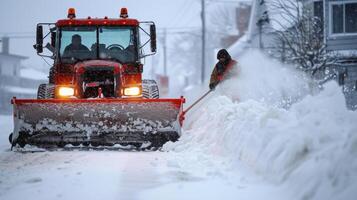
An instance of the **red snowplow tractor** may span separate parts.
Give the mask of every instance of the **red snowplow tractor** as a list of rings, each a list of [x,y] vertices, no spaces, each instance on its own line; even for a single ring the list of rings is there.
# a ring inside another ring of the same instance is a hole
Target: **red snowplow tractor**
[[[142,79],[143,67],[141,60],[156,53],[156,31],[154,22],[142,22],[128,17],[128,12],[126,8],[121,9],[120,18],[76,18],[76,11],[71,7],[68,11],[68,18],[59,20],[55,23],[41,23],[37,25],[36,43],[34,47],[40,56],[52,58],[54,61],[49,73],[49,79],[48,83],[41,84],[38,89],[37,99],[12,99],[14,115],[14,130],[9,138],[12,145],[23,147],[27,144],[42,147],[64,146],[68,144],[74,145],[97,146],[132,145],[138,148],[161,147],[166,141],[176,141],[180,136],[184,98],[170,99],[160,99],[158,87],[155,81]],[[150,44],[149,53],[145,54],[143,48]],[[44,27],[48,27],[49,31],[44,35]],[[149,26],[148,30],[143,29],[143,25]],[[47,44],[43,45],[45,39],[50,40]],[[49,55],[44,54],[45,49]],[[147,40],[141,41],[146,36]]]

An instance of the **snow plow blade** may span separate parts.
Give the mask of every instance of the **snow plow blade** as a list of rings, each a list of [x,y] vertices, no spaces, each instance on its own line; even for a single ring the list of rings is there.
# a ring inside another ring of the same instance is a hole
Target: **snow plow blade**
[[[161,147],[166,141],[176,141],[181,134],[181,118],[184,98],[178,99],[50,99],[42,100],[18,99],[14,98],[12,101],[14,112],[14,130],[11,139],[12,146],[18,145],[22,148],[27,144],[39,147],[63,147],[68,144],[76,146],[80,145],[89,146],[112,146],[117,144],[122,145],[133,145],[137,148],[152,147]]]

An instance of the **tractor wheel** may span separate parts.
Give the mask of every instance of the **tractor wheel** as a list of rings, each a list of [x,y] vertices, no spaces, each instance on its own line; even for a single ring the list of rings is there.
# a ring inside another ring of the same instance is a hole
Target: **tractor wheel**
[[[93,142],[90,143],[92,147],[96,147],[100,146],[100,143],[96,142],[91,141]]]
[[[158,99],[159,97],[159,89],[157,84],[155,80],[143,80],[142,83],[142,93],[144,98],[149,99]]]
[[[38,88],[37,97],[37,99],[47,99],[54,98],[55,88],[53,85],[45,84],[40,84]]]
[[[82,143],[78,142],[75,142],[71,143],[73,146],[77,147]]]
[[[38,88],[37,97],[37,99],[45,99],[46,95],[46,84],[40,84]]]

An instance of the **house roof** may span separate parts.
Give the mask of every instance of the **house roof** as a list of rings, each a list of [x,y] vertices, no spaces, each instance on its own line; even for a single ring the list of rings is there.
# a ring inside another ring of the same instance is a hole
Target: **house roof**
[[[6,57],[18,59],[23,60],[28,58],[29,57],[13,54],[6,54],[1,52],[0,55],[2,57]]]

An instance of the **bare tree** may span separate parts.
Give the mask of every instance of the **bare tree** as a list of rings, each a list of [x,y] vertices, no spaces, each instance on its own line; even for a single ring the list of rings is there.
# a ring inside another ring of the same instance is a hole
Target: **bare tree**
[[[283,55],[284,59],[288,62],[294,63],[303,70],[309,72],[314,76],[317,71],[322,71],[327,67],[334,65],[336,62],[336,56],[326,51],[326,45],[324,42],[323,29],[324,27],[322,19],[318,18],[313,15],[311,5],[304,3],[300,0],[272,0],[267,3],[270,10],[268,11],[270,16],[271,24],[275,24],[274,30],[277,34],[277,40],[280,45],[277,49],[279,53]]]

